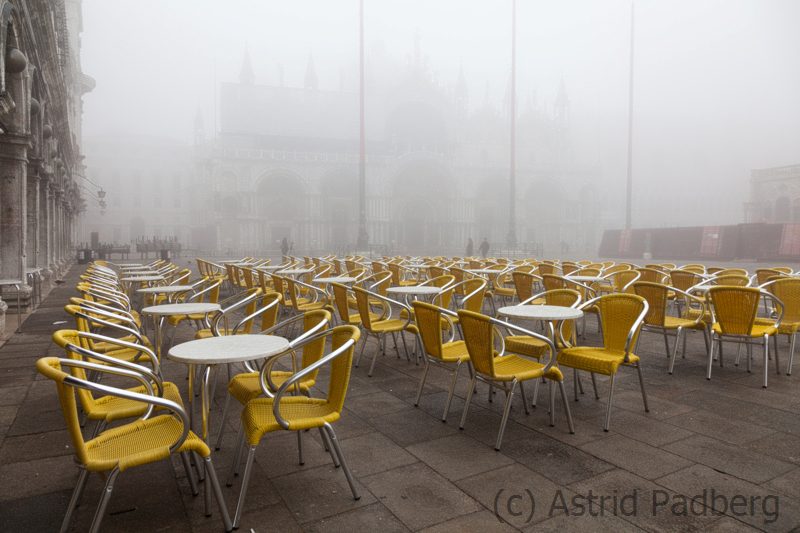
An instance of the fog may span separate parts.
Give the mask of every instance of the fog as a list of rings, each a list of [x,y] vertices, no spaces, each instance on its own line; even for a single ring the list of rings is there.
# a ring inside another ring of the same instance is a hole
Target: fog
[[[633,168],[633,227],[733,224],[745,221],[744,203],[750,200],[750,170],[800,164],[800,31],[800,2],[792,0],[635,1]],[[132,222],[114,217],[128,206],[124,187],[115,189],[101,151],[109,143],[137,145],[146,138],[185,159],[182,185],[162,193],[166,196],[200,185],[196,145],[219,139],[222,83],[239,83],[245,52],[249,53],[255,84],[304,88],[311,61],[320,91],[358,95],[358,0],[298,0],[290,2],[177,0],[84,0],[83,9],[82,69],[98,81],[95,90],[84,98],[84,142],[89,177],[109,192],[108,210],[88,209],[84,231],[104,231],[117,222],[125,231],[100,234],[103,241],[133,239]],[[516,77],[518,218],[520,240],[548,241],[534,213],[558,201],[567,219],[582,190],[598,205],[580,216],[595,232],[624,225],[631,1],[599,0],[549,2],[518,0]],[[511,59],[511,0],[365,0],[367,149],[395,135],[386,124],[396,102],[402,102],[409,70],[425,81],[432,102],[462,99],[469,117],[489,116],[484,137],[461,140],[459,126],[445,115],[442,142],[464,146],[449,152],[469,157],[483,143],[490,147],[490,165],[468,163],[470,183],[495,182],[497,218],[476,216],[468,230],[439,238],[461,249],[465,237],[499,239],[507,233],[508,95]],[[192,240],[192,214],[177,216],[143,233]],[[353,104],[354,116],[333,127],[345,130],[358,147],[358,106]],[[392,195],[392,188],[368,185],[380,171],[372,161],[367,168],[368,193]],[[448,188],[458,188],[464,172],[450,165]],[[590,252],[598,246],[595,234],[574,243]],[[382,239],[376,229],[370,237],[373,242],[402,240],[389,230]],[[307,245],[325,246],[325,239],[308,229]],[[324,131],[332,125],[312,122],[303,131]],[[244,234],[234,242],[221,240],[234,250],[248,238]],[[274,242],[285,225],[259,241]],[[558,237],[561,242],[577,239],[572,232]],[[195,195],[187,202],[207,201]],[[345,239],[355,240],[352,227]]]

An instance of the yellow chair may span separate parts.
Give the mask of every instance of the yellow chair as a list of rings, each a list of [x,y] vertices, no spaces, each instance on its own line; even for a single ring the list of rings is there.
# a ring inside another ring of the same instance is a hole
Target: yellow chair
[[[39,373],[55,382],[62,410],[79,467],[80,473],[61,526],[61,531],[67,531],[74,510],[80,500],[89,472],[96,472],[105,476],[105,486],[90,528],[92,532],[98,531],[119,474],[129,469],[167,459],[174,453],[180,454],[194,493],[196,493],[196,485],[188,465],[187,451],[202,457],[205,470],[208,479],[205,484],[205,514],[210,515],[210,487],[213,488],[226,531],[232,531],[232,525],[212,462],[210,448],[196,435],[190,431],[188,415],[178,403],[150,394],[142,394],[106,385],[102,385],[78,378],[64,371],[62,367],[73,368],[79,366],[84,370],[102,372],[106,367],[85,362],[48,357],[39,359],[36,366]],[[106,430],[90,440],[85,440],[81,432],[75,397],[78,390],[84,390],[116,396],[124,400],[141,403],[150,406],[142,417],[132,422]],[[117,374],[134,379],[142,374],[119,368]],[[171,413],[151,417],[154,406]]]
[[[645,317],[642,331],[654,331],[662,333],[664,339],[666,356],[670,358],[668,373],[672,376],[679,346],[683,340],[682,352],[684,359],[686,354],[686,330],[695,330],[703,333],[707,354],[709,349],[708,327],[703,321],[705,314],[705,300],[692,295],[677,288],[650,282],[638,281],[633,284],[633,291],[648,302],[648,311]],[[689,300],[702,307],[693,317],[677,317],[668,315],[667,309],[669,302],[670,294],[675,294],[687,301],[686,309],[690,309]],[[674,348],[670,352],[668,334],[674,332],[676,338]]]
[[[787,335],[790,341],[790,353],[786,371],[787,375],[791,375],[793,360],[794,356],[796,335],[800,329],[800,279],[796,278],[780,278],[771,280],[761,287],[768,291],[781,301],[783,305],[783,315],[778,328],[778,334],[783,335]],[[762,318],[757,318],[755,323],[763,325],[770,323],[770,319]],[[777,336],[775,336],[775,350],[777,355]]]
[[[202,289],[184,299],[184,303],[219,303],[220,289],[223,280],[219,278],[209,278],[209,281]],[[174,328],[184,321],[189,321],[195,324],[197,329],[202,329],[203,323],[206,319],[206,314],[200,313],[185,315],[174,315],[167,318],[168,324]]]
[[[408,312],[405,319],[397,318],[392,318],[390,304],[394,304],[408,311],[405,305],[360,287],[352,287],[355,293],[361,324],[361,330],[365,335],[362,343],[362,347],[356,360],[355,366],[358,367],[369,336],[373,336],[378,340],[379,348],[375,352],[367,376],[372,376],[379,352],[386,354],[386,340],[387,334],[391,336],[399,358],[399,348],[397,344],[396,334],[400,333],[401,340],[405,344],[405,340],[402,334],[409,326],[413,317]],[[379,320],[372,321],[371,302],[377,299],[382,305],[383,311]]]
[[[621,366],[631,366],[637,369],[645,411],[649,411],[639,357],[633,351],[637,345],[641,326],[648,309],[648,305],[645,299],[637,295],[617,293],[598,297],[584,303],[581,308],[595,306],[598,310],[602,330],[603,346],[597,347],[581,346],[567,347],[558,353],[558,365],[574,369],[573,376],[576,384],[574,393],[577,401],[577,371],[588,371],[592,376],[592,381],[595,391],[595,397],[599,399],[596,386],[595,373],[610,376],[610,383],[607,410],[603,430],[608,432],[616,373]]]
[[[640,275],[639,280],[649,282],[662,284],[666,282],[669,277],[668,273],[660,269],[646,268],[641,268],[635,269]]]
[[[777,297],[762,289],[751,287],[728,286],[713,286],[709,290],[713,323],[711,329],[711,344],[707,364],[707,380],[711,379],[714,345],[715,340],[720,347],[719,360],[720,366],[724,366],[722,344],[723,340],[746,345],[748,350],[747,359],[747,371],[751,372],[751,352],[753,341],[764,340],[764,364],[763,387],[768,388],[769,338],[777,335],[782,319],[784,305]],[[761,298],[771,298],[778,311],[777,319],[756,323],[756,318]],[[776,370],[780,373],[777,351],[775,357]]]
[[[555,390],[552,386],[553,381],[558,382],[567,417],[570,433],[574,433],[574,427],[563,384],[563,376],[556,362],[556,351],[552,341],[541,335],[524,329],[518,326],[477,313],[460,310],[458,315],[474,373],[468,391],[459,428],[464,429],[470,403],[478,380],[490,385],[490,398],[493,386],[500,386],[507,394],[500,426],[494,449],[499,451],[510,411],[512,399],[518,384],[525,412],[530,413],[524,390],[524,382],[544,378],[550,382],[550,425],[554,426],[555,408]],[[502,350],[498,354],[495,349],[495,331],[497,327],[534,337],[547,344],[550,354],[546,364],[515,355],[505,355]]]
[[[256,310],[260,300],[261,292],[260,288],[255,288],[237,293],[219,302],[221,309],[213,314],[209,327],[198,330],[195,335],[195,339],[208,338],[214,336],[231,335],[234,328],[230,326],[230,320],[235,311],[244,308],[247,315],[252,314]]]
[[[221,416],[220,428],[215,446],[216,451],[220,449],[225,427],[230,398],[234,397],[243,407],[249,401],[262,395],[260,372],[247,364],[248,371],[237,374],[229,378],[228,389]],[[272,334],[282,330],[286,331],[291,325],[293,330],[295,322],[303,321],[303,333],[289,343],[290,350],[304,340],[329,326],[332,314],[325,310],[314,310],[292,317],[261,332],[261,334]],[[301,368],[306,368],[321,358],[324,348],[324,338],[319,341],[303,345]],[[294,371],[273,370],[266,378],[271,392],[277,391],[282,384],[293,375]],[[316,382],[317,373],[315,372],[297,384],[300,392],[307,394]]]
[[[452,373],[452,378],[442,417],[442,422],[446,422],[448,412],[451,404],[460,367],[466,362],[471,376],[473,371],[469,365],[469,355],[464,340],[454,341],[455,325],[451,320],[449,329],[449,339],[446,343],[442,341],[442,320],[450,321],[455,314],[440,307],[420,301],[413,301],[412,305],[416,319],[416,324],[425,365],[420,380],[414,405],[418,406],[431,363]]]
[[[326,446],[330,448],[336,466],[340,465],[346,477],[354,499],[358,500],[360,496],[339,444],[332,424],[340,419],[350,379],[354,347],[359,338],[359,330],[355,326],[343,325],[306,338],[304,344],[331,338],[331,351],[314,363],[296,373],[282,384],[273,397],[259,397],[248,402],[242,413],[241,419],[244,430],[234,463],[234,469],[238,467],[240,453],[246,442],[248,449],[240,493],[233,525],[238,527],[243,510],[256,449],[265,434],[283,430],[301,432],[308,429],[319,428]],[[326,397],[285,396],[300,382],[326,365],[331,365]],[[271,367],[280,357],[272,357],[263,367],[261,381],[264,392],[268,391],[265,376],[271,372]]]
[[[327,294],[323,289],[301,281],[292,279],[291,277],[284,277],[289,298],[286,304],[298,313],[304,313],[308,311],[327,308],[330,308]],[[310,296],[302,296],[303,292]]]
[[[351,298],[349,295],[351,291],[346,286],[336,283],[330,283],[333,292],[334,306],[337,312],[340,324],[347,324],[361,326],[361,317],[357,310],[357,304],[352,296],[352,303],[356,309],[356,313],[351,313]],[[381,320],[383,315],[376,313],[371,313],[370,318],[375,321]]]

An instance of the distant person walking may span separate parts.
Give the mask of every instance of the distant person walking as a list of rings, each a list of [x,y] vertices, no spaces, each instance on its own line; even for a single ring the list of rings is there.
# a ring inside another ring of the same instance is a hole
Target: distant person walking
[[[472,257],[474,253],[474,243],[471,237],[468,240],[466,248],[466,254],[465,252],[466,257]]]
[[[289,246],[288,241],[286,237],[284,237],[281,242],[281,250],[282,256],[287,256],[289,251]]]
[[[486,258],[490,249],[490,246],[488,241],[485,237],[481,243],[479,247],[479,251],[481,255],[481,257]]]

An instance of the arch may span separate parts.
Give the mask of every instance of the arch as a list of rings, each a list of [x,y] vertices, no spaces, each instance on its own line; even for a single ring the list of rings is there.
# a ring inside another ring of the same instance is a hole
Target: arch
[[[25,133],[29,130],[29,115],[30,83],[27,74],[30,70],[30,60],[23,46],[17,30],[21,26],[16,8],[6,0],[0,8],[0,126],[4,132]],[[26,64],[20,72],[16,73],[9,72],[7,61],[8,53],[11,48],[19,49],[25,57]]]
[[[452,219],[449,214],[455,195],[451,173],[442,163],[435,159],[428,158],[410,160],[403,165],[391,181],[389,194],[394,198],[390,239],[404,250],[415,253],[433,251],[446,244],[446,240],[452,233]]]
[[[355,241],[356,233],[355,233],[358,205],[357,187],[358,183],[358,170],[354,167],[341,168],[335,169],[324,176],[320,184],[320,189],[322,197],[322,215],[327,234],[323,236],[323,240],[327,240],[332,249],[339,249]]]
[[[261,222],[259,226],[259,241],[262,248],[274,248],[275,244],[284,238],[294,241],[300,241],[302,236],[298,227],[306,217],[306,191],[300,176],[288,170],[282,169],[268,172],[257,181],[255,191],[255,207],[254,212]]]

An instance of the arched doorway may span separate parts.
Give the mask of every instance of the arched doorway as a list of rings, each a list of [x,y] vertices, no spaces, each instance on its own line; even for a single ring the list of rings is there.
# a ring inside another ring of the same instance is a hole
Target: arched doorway
[[[448,243],[453,230],[449,214],[453,204],[454,193],[451,187],[449,173],[438,161],[428,159],[412,161],[406,164],[393,180],[391,193],[394,200],[392,213],[391,240],[402,251],[409,253],[433,253],[441,249],[444,244]]]

